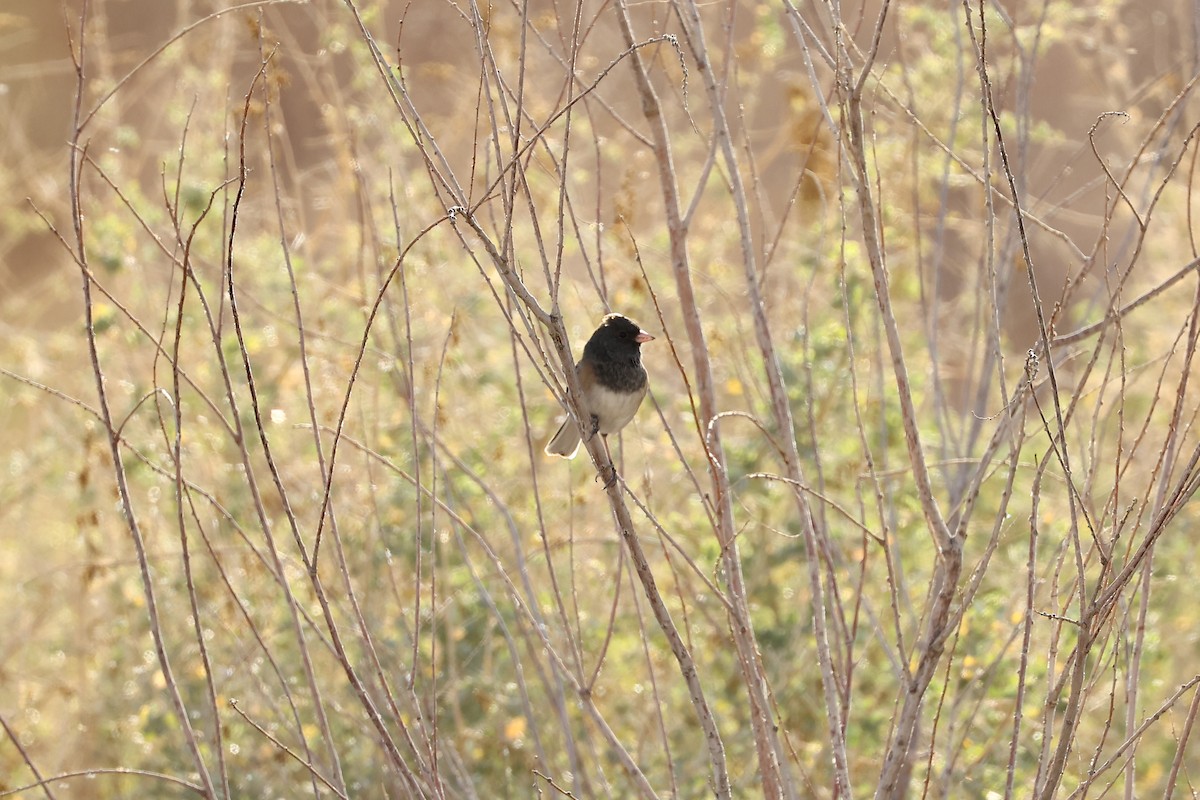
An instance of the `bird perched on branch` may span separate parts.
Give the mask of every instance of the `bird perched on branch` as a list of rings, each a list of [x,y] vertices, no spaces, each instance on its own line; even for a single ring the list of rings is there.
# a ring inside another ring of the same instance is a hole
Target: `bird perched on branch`
[[[618,432],[631,421],[647,392],[648,380],[641,358],[641,345],[654,339],[626,316],[614,313],[606,316],[584,347],[583,357],[576,365],[576,371],[582,391],[584,412],[590,416],[590,428],[587,432],[588,440],[597,433],[604,436]],[[573,458],[581,440],[581,431],[569,416],[544,450],[547,454]]]

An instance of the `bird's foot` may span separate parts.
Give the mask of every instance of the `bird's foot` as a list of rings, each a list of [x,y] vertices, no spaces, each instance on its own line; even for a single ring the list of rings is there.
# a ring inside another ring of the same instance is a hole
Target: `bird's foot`
[[[591,441],[599,431],[599,426],[600,424],[598,415],[591,413],[590,418],[591,425],[585,441]]]
[[[607,476],[602,488],[606,491],[611,488],[617,483],[619,476],[614,464],[600,466],[600,470],[595,479],[599,481],[602,476]]]
[[[619,476],[609,449],[607,434],[601,434],[604,448],[605,462],[598,465],[600,469],[595,479],[598,480],[604,475],[605,479],[603,487],[606,491],[616,484]],[[593,437],[598,429],[598,419],[594,414],[592,418],[595,424],[592,435]]]

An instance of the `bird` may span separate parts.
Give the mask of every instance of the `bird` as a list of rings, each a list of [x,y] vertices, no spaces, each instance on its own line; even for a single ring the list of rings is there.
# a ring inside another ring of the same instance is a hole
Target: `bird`
[[[582,358],[574,367],[582,390],[584,413],[590,416],[589,439],[597,433],[605,436],[620,431],[633,419],[647,392],[648,377],[641,358],[641,345],[655,339],[622,313],[607,314],[585,345]],[[546,454],[570,459],[575,456],[582,437],[581,431],[569,415],[545,449]]]

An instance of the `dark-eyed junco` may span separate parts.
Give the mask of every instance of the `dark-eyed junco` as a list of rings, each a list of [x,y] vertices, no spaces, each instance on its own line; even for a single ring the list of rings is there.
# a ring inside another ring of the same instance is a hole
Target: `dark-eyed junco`
[[[585,413],[590,415],[591,425],[586,434],[589,438],[597,433],[605,435],[618,432],[631,421],[646,394],[648,386],[647,374],[641,362],[641,344],[654,339],[629,318],[619,314],[608,314],[585,345],[582,359],[575,365],[583,396]],[[544,450],[547,454],[573,458],[581,440],[581,431],[569,416]]]

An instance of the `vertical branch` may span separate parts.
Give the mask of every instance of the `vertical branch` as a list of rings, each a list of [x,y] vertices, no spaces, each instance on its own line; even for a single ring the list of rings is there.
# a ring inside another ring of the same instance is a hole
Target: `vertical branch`
[[[832,661],[824,590],[820,576],[820,553],[827,551],[827,543],[820,540],[806,496],[797,487],[805,483],[795,436],[795,425],[778,355],[774,344],[761,287],[749,214],[749,205],[724,108],[726,86],[718,84],[710,59],[698,6],[694,0],[674,4],[682,19],[713,118],[713,131],[730,183],[738,226],[745,286],[750,300],[756,339],[767,378],[770,402],[787,475],[790,481],[807,549],[813,623],[826,709],[827,732],[830,738],[837,790],[849,797],[851,791],[838,682]],[[766,680],[758,656],[758,649],[747,611],[748,600],[736,547],[732,542],[723,542],[734,610],[741,617],[735,621],[735,637],[743,662],[743,672],[751,699],[760,767],[768,796],[774,791],[790,797],[795,793],[769,709]],[[638,82],[648,88],[648,81]]]
[[[863,111],[863,91],[873,64],[868,61],[853,84],[847,71],[837,80],[837,88],[844,107],[848,137],[847,147],[852,163],[852,175],[861,218],[861,231],[875,287],[875,294],[890,358],[894,382],[897,392],[907,449],[920,504],[931,536],[941,557],[945,558],[950,550],[961,549],[947,525],[934,496],[927,462],[917,423],[917,416],[898,323],[893,309],[886,256],[880,236],[879,206],[874,196],[867,157],[868,140]],[[885,20],[889,4],[885,1],[881,9],[876,38]],[[844,62],[849,63],[849,53],[843,53]]]
[[[85,235],[80,182],[83,156],[87,145],[79,143],[82,131],[81,109],[86,86],[86,27],[89,5],[85,0],[79,17],[78,50],[72,41],[70,47],[76,83],[70,151],[69,197],[74,239],[73,244],[74,256],[80,271],[88,352],[97,391],[99,409],[108,438],[115,479],[126,524],[133,542],[142,582],[150,629],[159,665],[175,716],[207,797],[216,800],[218,795],[201,751],[169,659],[144,538],[133,506],[122,455],[118,430],[114,424],[106,388],[106,382],[99,355]]]
[[[907,452],[917,495],[937,556],[930,587],[931,600],[925,616],[924,631],[915,651],[916,669],[902,681],[898,702],[900,708],[884,754],[875,796],[879,800],[904,796],[906,788],[904,784],[911,749],[925,695],[955,623],[952,607],[962,569],[962,537],[952,534],[935,498],[919,427],[899,327],[893,308],[886,257],[880,234],[879,208],[875,198],[867,156],[868,136],[864,120],[863,89],[871,75],[889,5],[885,0],[874,28],[871,48],[856,77],[851,77],[851,56],[840,21],[836,19],[839,69],[836,82],[847,134],[846,146],[851,162],[851,175],[858,203],[864,248],[872,273],[879,316],[891,366],[893,386],[896,390]]]
[[[185,513],[185,491],[183,475],[183,419],[180,359],[184,314],[188,291],[192,242],[200,225],[207,216],[219,190],[212,193],[206,206],[193,224],[183,251],[179,300],[176,307],[176,322],[171,355],[172,401],[174,435],[171,445],[174,468],[176,523],[179,534],[184,573],[194,632],[201,663],[213,721],[214,748],[217,752],[218,768],[222,789],[226,798],[231,797],[224,748],[223,727],[217,703],[217,692],[213,681],[212,668],[203,629],[204,623],[192,571]],[[181,143],[180,168],[182,172],[183,148]]]
[[[1092,625],[1092,609],[1087,606],[1085,572],[1079,537],[1076,497],[1068,452],[1066,431],[1048,326],[1038,288],[1015,175],[1010,163],[987,69],[985,12],[982,0],[979,9],[979,35],[971,19],[969,0],[964,0],[965,22],[974,47],[983,101],[992,124],[1002,169],[1008,184],[1038,325],[1040,347],[1045,356],[1056,425],[1054,432],[1048,430],[1055,455],[1062,467],[1068,484],[1068,501],[1071,523],[1070,527],[1077,568],[1080,615],[1079,623],[1079,637],[1076,647],[1067,706],[1064,715],[1062,733],[1039,791],[1040,800],[1050,800],[1056,791],[1082,707],[1086,661],[1085,654],[1094,640]]]
[[[643,113],[651,129],[651,147],[658,170],[670,244],[670,258],[685,326],[692,352],[702,428],[708,428],[707,422],[717,417],[713,374],[691,277],[687,246],[687,229],[682,219],[672,151],[660,102],[637,52],[632,52],[630,58],[642,103]],[[735,542],[731,492],[724,466],[724,453],[719,426],[712,426],[706,441],[706,452],[713,489],[712,499],[716,512],[716,533],[731,580],[741,573]],[[755,739],[764,780],[778,779],[779,766],[771,742],[763,736],[762,721],[767,709],[763,687],[754,682],[748,689],[752,697],[751,716],[754,721]],[[746,660],[746,639],[753,636],[749,625],[734,624],[734,633],[744,674],[753,667]],[[618,20],[627,45],[632,48],[634,40],[627,4],[621,0],[618,4]],[[744,588],[739,583],[736,588],[744,595],[731,603],[731,615],[740,617],[745,607]]]
[[[268,61],[265,57],[246,96],[241,119],[237,188],[231,210],[224,269],[226,286],[240,356],[251,398],[255,424],[261,442],[301,559],[322,612],[336,659],[375,731],[381,745],[395,769],[412,790],[420,790],[420,777],[431,779],[431,775],[417,776],[408,764],[361,677],[351,662],[317,569],[316,557],[320,534],[319,525],[311,557],[305,551],[295,516],[287,503],[278,471],[271,456],[263,422],[253,370],[237,305],[238,292],[234,277],[234,249],[240,204],[245,194],[248,172],[246,161],[246,130],[250,112],[250,102],[258,80],[265,74]],[[376,299],[363,334],[362,345],[349,380],[329,461],[329,475],[325,483],[321,506],[321,522],[326,518],[329,507],[336,454],[352,389],[374,319],[388,284],[403,261],[403,252]],[[311,686],[319,719],[325,716],[317,682],[313,677]],[[258,512],[265,531],[270,531],[270,524],[259,502]],[[281,579],[285,574],[273,544],[272,551]],[[335,743],[330,736],[325,743],[336,760]],[[400,720],[396,720],[407,736],[409,731]],[[305,657],[305,668],[311,672],[311,663]],[[286,580],[282,580],[286,592],[290,593]],[[409,738],[410,747],[420,755]],[[429,782],[437,785],[436,777]],[[243,459],[247,458],[243,444]]]

